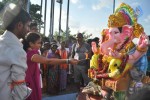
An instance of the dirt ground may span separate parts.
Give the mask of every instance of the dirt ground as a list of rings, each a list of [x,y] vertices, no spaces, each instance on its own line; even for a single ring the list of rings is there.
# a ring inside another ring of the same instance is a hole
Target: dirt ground
[[[60,90],[58,94],[49,94],[45,92],[42,93],[42,97],[44,98],[45,97],[55,96],[60,95],[73,93],[77,93],[78,92],[74,82],[72,78],[71,78],[67,84],[67,86],[66,90],[61,91]]]

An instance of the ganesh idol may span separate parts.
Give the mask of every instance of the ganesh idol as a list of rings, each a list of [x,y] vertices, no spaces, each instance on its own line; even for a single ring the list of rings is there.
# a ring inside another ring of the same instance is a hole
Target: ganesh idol
[[[135,11],[128,5],[124,3],[122,3],[116,10],[113,14],[109,16],[108,21],[108,29],[104,29],[101,34],[102,36],[101,42],[99,43],[99,47],[96,47],[93,42],[92,45],[93,45],[92,49],[94,53],[93,57],[91,59],[90,64],[90,68],[88,72],[89,77],[93,80],[88,84],[88,86],[84,88],[82,92],[101,96],[110,99],[111,94],[113,93],[113,98],[117,99],[118,100],[122,100],[131,95],[144,85],[143,83],[143,79],[146,75],[147,65],[147,58],[146,54],[148,47],[148,41],[149,41],[147,36],[142,25],[140,25],[137,21],[137,16]],[[138,42],[134,44],[133,39],[138,38]]]

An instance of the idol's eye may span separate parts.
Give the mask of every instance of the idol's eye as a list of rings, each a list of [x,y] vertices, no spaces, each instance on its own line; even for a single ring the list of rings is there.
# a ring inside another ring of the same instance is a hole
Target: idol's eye
[[[116,34],[120,32],[115,31],[114,33]]]
[[[118,64],[114,64],[115,68],[117,65]]]

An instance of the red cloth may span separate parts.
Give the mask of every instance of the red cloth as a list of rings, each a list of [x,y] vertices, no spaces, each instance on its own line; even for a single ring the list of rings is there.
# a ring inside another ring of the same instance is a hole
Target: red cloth
[[[38,63],[31,61],[31,58],[34,56],[32,55],[39,54],[38,50],[28,50],[27,53],[27,62],[28,68],[26,72],[26,80],[28,87],[30,87],[32,89],[32,93],[31,94],[26,100],[42,100],[41,86],[40,81],[40,70],[38,64]]]

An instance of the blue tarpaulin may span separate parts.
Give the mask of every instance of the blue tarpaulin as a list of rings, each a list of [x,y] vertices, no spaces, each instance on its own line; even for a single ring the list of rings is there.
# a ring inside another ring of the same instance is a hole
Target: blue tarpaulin
[[[76,100],[76,97],[77,93],[71,93],[73,94],[68,94],[56,96],[45,97],[41,100]]]

